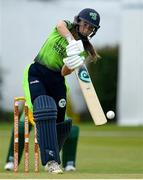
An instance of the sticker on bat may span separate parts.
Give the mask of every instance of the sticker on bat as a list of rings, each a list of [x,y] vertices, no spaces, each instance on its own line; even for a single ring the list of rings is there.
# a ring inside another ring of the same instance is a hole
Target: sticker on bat
[[[80,80],[88,83],[91,82],[90,76],[89,76],[88,72],[84,66],[83,66],[81,67],[80,67],[78,72],[78,76]]]

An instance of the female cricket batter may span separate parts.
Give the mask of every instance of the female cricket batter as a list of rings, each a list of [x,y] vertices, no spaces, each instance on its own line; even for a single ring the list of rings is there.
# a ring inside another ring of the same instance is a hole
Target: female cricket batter
[[[72,23],[68,21],[60,21],[49,36],[32,64],[26,68],[24,78],[24,88],[26,101],[29,107],[33,112],[34,119],[36,124],[37,132],[37,137],[40,149],[42,165],[47,167],[48,172],[57,174],[63,172],[59,165],[60,163],[59,151],[68,135],[70,131],[71,123],[70,121],[64,121],[66,106],[66,88],[64,76],[69,74],[75,69],[81,66],[85,61],[85,57],[86,59],[89,55],[92,59],[96,59],[98,55],[93,48],[89,41],[89,38],[93,37],[100,26],[99,27],[100,18],[99,14],[93,9],[87,8],[81,11],[75,18],[74,22]]]

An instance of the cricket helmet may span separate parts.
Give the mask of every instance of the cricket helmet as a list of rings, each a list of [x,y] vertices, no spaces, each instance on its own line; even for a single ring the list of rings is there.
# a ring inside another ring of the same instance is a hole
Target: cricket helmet
[[[92,25],[98,29],[100,26],[99,27],[100,20],[100,16],[98,12],[93,9],[87,8],[83,9],[83,10],[79,12],[78,17],[78,18],[87,22]]]
[[[98,12],[93,9],[89,8],[84,8],[86,9],[81,10],[77,16],[75,16],[75,20],[74,21],[77,25],[81,19],[82,20],[83,20],[93,26],[95,27],[93,28],[95,28],[90,36],[91,37],[93,37],[94,36],[96,32],[100,27],[99,22],[100,24],[100,16]]]

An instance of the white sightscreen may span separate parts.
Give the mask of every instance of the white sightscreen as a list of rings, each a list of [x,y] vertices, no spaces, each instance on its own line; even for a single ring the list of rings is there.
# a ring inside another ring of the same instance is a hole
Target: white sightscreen
[[[122,8],[122,15],[121,20],[122,24],[121,29],[122,29],[121,36],[121,45],[120,56],[119,69],[118,102],[118,123],[121,125],[138,125],[143,124],[143,0],[138,0],[134,1],[130,0],[131,1],[123,1]]]

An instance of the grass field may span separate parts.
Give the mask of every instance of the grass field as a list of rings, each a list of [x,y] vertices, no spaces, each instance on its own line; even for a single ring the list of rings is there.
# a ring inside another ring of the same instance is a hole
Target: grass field
[[[4,167],[6,157],[8,149],[8,145],[11,131],[12,124],[4,123],[0,123],[0,180],[5,178],[9,179],[24,178],[36,179],[40,178],[53,179],[93,179],[100,178],[104,179],[108,178],[113,179],[127,178],[132,179],[132,178],[137,179],[143,179],[143,127],[118,127],[115,125],[107,125],[99,127],[95,127],[94,124],[80,124],[80,135],[78,147],[77,160],[77,172],[65,173],[61,175],[50,175],[46,172],[40,166],[40,173],[34,173],[33,170],[34,166],[33,165],[33,154],[32,156],[33,148],[33,131],[30,137],[31,145],[30,150],[31,148],[30,154],[31,158],[30,163],[30,173],[23,173],[23,163],[22,161],[18,173],[9,172],[5,172],[3,167]]]

